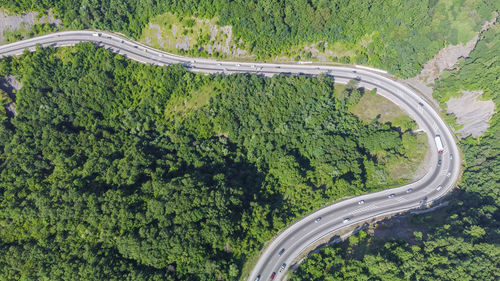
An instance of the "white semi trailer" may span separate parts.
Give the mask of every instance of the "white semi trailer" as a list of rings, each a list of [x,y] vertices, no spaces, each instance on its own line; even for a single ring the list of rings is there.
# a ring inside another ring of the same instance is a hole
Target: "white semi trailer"
[[[438,154],[439,154],[443,153],[444,149],[440,136],[441,135],[436,135],[435,137],[435,141],[438,152]]]

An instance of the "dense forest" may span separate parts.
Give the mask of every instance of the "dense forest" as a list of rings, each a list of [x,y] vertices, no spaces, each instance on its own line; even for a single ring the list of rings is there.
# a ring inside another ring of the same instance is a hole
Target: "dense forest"
[[[413,76],[421,70],[421,66],[446,45],[469,41],[478,32],[484,22],[493,18],[492,12],[500,9],[500,2],[495,0],[357,0],[298,0],[294,1],[246,0],[194,0],[180,1],[176,0],[156,1],[107,0],[101,1],[59,0],[36,1],[26,0],[0,0],[0,6],[15,12],[35,10],[44,11],[51,9],[61,18],[65,27],[73,29],[92,28],[118,31],[138,39],[141,33],[154,16],[168,12],[172,13],[180,17],[217,18],[220,25],[232,25],[236,43],[242,38],[242,46],[260,59],[270,59],[277,55],[288,53],[291,48],[314,44],[318,48],[340,44],[340,49],[331,49],[341,57],[332,57],[332,60],[349,63],[368,64],[385,69],[401,77]],[[355,55],[341,55],[344,51]],[[306,60],[308,54],[303,54]]]
[[[164,67],[139,64],[86,42],[75,47],[58,49],[47,48],[0,61],[0,76],[14,75],[23,86],[16,93],[16,117],[1,119],[0,146],[0,280],[234,280],[239,278],[243,263],[279,230],[297,218],[337,198],[385,188],[374,183],[384,172],[376,156],[382,153],[405,156],[404,146],[416,138],[386,123],[364,122],[348,111],[365,94],[353,81],[335,97],[335,82],[327,75],[314,78],[283,76],[264,78],[252,75],[211,76],[189,72],[179,65]],[[7,104],[9,98],[2,93],[2,103]]]
[[[459,189],[452,194],[449,206],[434,213],[411,216],[412,225],[422,230],[414,233],[412,241],[393,240],[382,241],[363,232],[340,246],[329,246],[318,254],[314,254],[294,274],[292,280],[476,280],[498,280],[500,276],[500,143],[500,118],[497,112],[490,122],[490,127],[484,136],[477,138],[469,137],[460,141],[460,147],[465,157],[465,169]],[[436,85],[435,97],[442,102],[447,101],[450,96],[456,96],[463,90],[484,90],[483,98],[495,101],[497,111],[500,106],[500,62],[497,57],[500,52],[500,27],[497,23],[493,28],[485,33],[469,57],[461,61],[459,66],[454,70],[446,72]]]

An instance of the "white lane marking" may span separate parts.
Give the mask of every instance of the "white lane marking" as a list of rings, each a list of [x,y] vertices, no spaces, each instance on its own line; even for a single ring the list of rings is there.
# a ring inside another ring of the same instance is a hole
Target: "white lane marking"
[[[395,200],[399,202],[405,202],[409,200],[403,197],[395,197]]]
[[[373,204],[372,205],[368,205],[362,208],[357,209],[351,212],[351,215],[353,215],[369,210],[377,208],[377,205]]]
[[[434,120],[432,126],[434,132],[435,130],[436,134],[439,134],[438,130],[438,126],[436,122]]]
[[[440,174],[442,175],[440,176],[444,176],[447,175],[449,171],[446,169],[442,169]]]

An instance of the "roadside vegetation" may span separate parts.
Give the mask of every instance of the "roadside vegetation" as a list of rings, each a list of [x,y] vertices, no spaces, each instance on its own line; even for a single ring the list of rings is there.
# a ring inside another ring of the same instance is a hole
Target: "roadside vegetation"
[[[0,61],[0,76],[14,75],[23,85],[16,93],[16,116],[2,119],[0,137],[0,280],[34,279],[95,280],[133,279],[138,280],[236,280],[247,258],[257,252],[264,243],[291,221],[335,199],[383,189],[387,177],[381,155],[397,154],[401,158],[408,157],[406,143],[418,141],[414,136],[387,123],[362,121],[349,111],[364,95],[353,82],[336,93],[333,81],[328,75],[315,78],[284,76],[265,78],[252,75],[212,76],[189,72],[180,66],[161,67],[139,64],[88,43],[57,49],[47,48]]]
[[[56,25],[47,23],[39,23],[28,26],[23,25],[19,28],[14,30],[7,29],[3,31],[3,38],[5,43],[9,43],[25,39],[58,31],[60,29]]]
[[[374,122],[375,121],[382,124],[388,124],[405,133],[402,136],[402,145],[405,152],[403,155],[395,153],[387,153],[385,150],[372,155],[376,160],[377,165],[371,166],[367,166],[372,170],[367,178],[366,185],[372,187],[383,185],[387,187],[392,186],[398,186],[417,179],[423,175],[424,162],[428,149],[427,138],[425,133],[413,133],[417,128],[417,123],[396,105],[387,99],[379,95],[374,91],[364,92],[358,103],[354,104],[349,107],[349,111],[366,123]],[[346,87],[339,85],[336,88],[337,98],[346,91]]]
[[[436,212],[420,215],[411,215],[410,220],[414,228],[420,228],[410,240],[382,240],[362,232],[340,245],[329,246],[307,259],[292,276],[291,280],[416,280],[498,280],[500,276],[500,225],[499,221],[500,191],[500,118],[497,112],[490,121],[490,127],[483,136],[462,138],[459,144],[465,158],[465,168],[459,190],[452,193],[449,206]],[[434,97],[444,104],[450,97],[460,95],[463,90],[484,91],[482,99],[491,99],[495,102],[497,111],[500,105],[500,62],[497,57],[500,52],[500,26],[497,24],[485,33],[468,58],[462,60],[455,70],[446,71],[436,84]]]
[[[133,1],[129,0],[84,2],[76,0],[52,0],[37,2],[0,0],[0,6],[15,12],[34,10],[45,11],[51,8],[62,19],[64,27],[73,29],[91,28],[118,31],[137,39],[148,35],[152,44],[161,44],[156,38],[155,28],[161,30],[159,37],[164,38],[174,25],[191,41],[188,50],[189,54],[205,54],[203,44],[209,42],[210,25],[198,22],[210,22],[216,18],[218,26],[230,26],[232,30],[232,41],[260,60],[312,60],[365,64],[385,69],[401,77],[410,77],[420,72],[422,65],[436,54],[440,49],[449,44],[463,43],[471,39],[480,30],[483,23],[494,18],[493,11],[500,10],[500,2],[495,0],[471,0],[467,1],[437,0],[387,0],[277,1],[260,0],[256,1],[195,0],[183,1]],[[165,38],[165,48],[170,49],[170,40],[175,38]],[[222,52],[214,52],[215,57]],[[214,43],[223,39],[214,39]]]

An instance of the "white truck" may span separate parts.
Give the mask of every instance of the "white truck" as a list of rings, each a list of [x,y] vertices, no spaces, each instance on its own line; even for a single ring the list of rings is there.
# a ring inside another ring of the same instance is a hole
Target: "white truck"
[[[440,136],[441,135],[436,135],[435,137],[435,141],[438,152],[438,154],[439,154],[443,153],[444,149]]]

